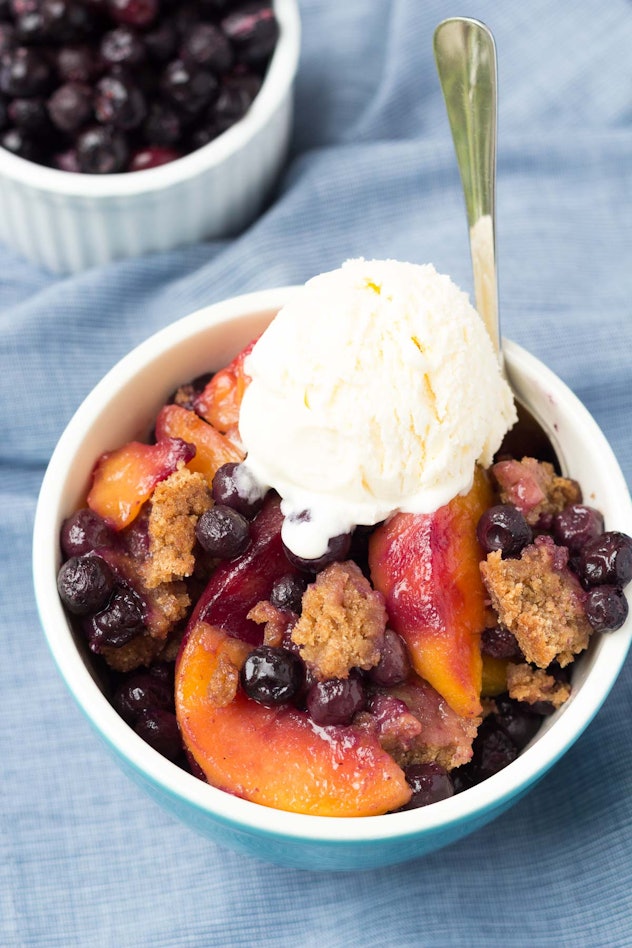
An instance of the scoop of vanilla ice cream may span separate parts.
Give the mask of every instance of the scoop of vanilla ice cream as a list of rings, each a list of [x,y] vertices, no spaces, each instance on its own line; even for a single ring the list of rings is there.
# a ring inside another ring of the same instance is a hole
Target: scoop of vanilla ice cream
[[[284,543],[298,556],[315,559],[326,551],[329,539],[360,524],[373,525],[397,511],[427,514],[471,487],[476,461],[488,466],[505,433],[517,419],[512,394],[502,375],[488,332],[463,291],[431,265],[356,259],[333,271],[316,276],[290,298],[257,342],[244,367],[252,379],[242,402],[239,429],[247,455],[245,466],[259,484],[275,488],[282,497]]]

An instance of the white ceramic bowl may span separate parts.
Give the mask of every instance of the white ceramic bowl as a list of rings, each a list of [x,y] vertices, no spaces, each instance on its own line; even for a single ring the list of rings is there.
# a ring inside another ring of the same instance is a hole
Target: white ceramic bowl
[[[117,259],[168,250],[208,238],[222,238],[236,233],[252,221],[264,205],[286,157],[292,121],[293,87],[300,51],[300,24],[297,0],[273,0],[280,29],[279,39],[261,90],[244,118],[208,145],[169,164],[141,172],[99,176],[60,171],[29,162],[0,148],[0,239],[33,262],[57,273],[73,273]]]
[[[590,649],[575,663],[572,698],[544,723],[537,736],[515,762],[482,784],[430,807],[376,817],[338,819],[295,814],[262,807],[208,786],[161,757],[128,727],[106,700],[94,675],[82,641],[76,637],[57,596],[56,577],[60,563],[59,532],[62,520],[82,503],[95,459],[105,450],[147,435],[157,411],[177,385],[223,365],[263,328],[289,295],[288,288],[256,293],[219,303],[182,319],[147,340],[115,366],[85,400],[65,430],[52,457],[41,490],[34,531],[34,581],[39,611],[49,646],[71,693],[125,770],[169,811],[217,842],[268,860],[302,868],[343,870],[375,867],[408,860],[453,842],[494,818],[526,792],[577,739],[601,706],[619,673],[632,637],[632,615],[618,632],[594,637]],[[559,378],[521,348],[508,342],[506,348],[508,373],[516,393],[544,426],[566,471],[581,481],[585,497],[604,512],[607,527],[632,533],[632,505],[625,481],[607,442],[591,416]]]

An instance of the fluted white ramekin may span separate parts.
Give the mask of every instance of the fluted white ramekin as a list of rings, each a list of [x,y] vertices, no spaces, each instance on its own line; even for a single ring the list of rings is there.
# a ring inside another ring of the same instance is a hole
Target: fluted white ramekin
[[[236,233],[251,222],[264,205],[286,157],[292,121],[293,89],[300,49],[300,23],[297,0],[273,0],[280,29],[279,40],[261,89],[245,117],[208,145],[165,166],[138,172],[99,176],[67,172],[41,166],[0,149],[0,240],[38,265],[58,273],[72,273],[122,258],[168,250],[204,239],[227,237]]]

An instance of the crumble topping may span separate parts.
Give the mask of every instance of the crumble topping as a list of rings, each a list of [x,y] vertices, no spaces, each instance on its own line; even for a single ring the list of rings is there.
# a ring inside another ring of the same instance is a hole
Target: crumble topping
[[[315,582],[308,586],[303,596],[303,613],[291,633],[292,641],[300,647],[301,656],[320,679],[347,678],[351,669],[357,667],[366,670],[376,665],[379,659],[387,618],[383,597],[374,590],[357,565],[352,561],[333,563],[317,575]]]
[[[502,559],[500,551],[490,553],[480,567],[484,582],[501,623],[514,634],[526,661],[545,669],[554,659],[563,667],[573,661],[573,657],[587,647],[592,630],[584,610],[585,594],[578,580],[567,566],[568,552],[564,547],[556,546],[550,537],[541,536],[524,549],[519,559]]]
[[[150,549],[149,557],[144,568],[144,581],[148,588],[153,588],[163,583],[190,576],[195,568],[194,548],[195,544],[195,529],[198,519],[212,504],[211,495],[204,475],[182,466],[167,478],[158,483],[153,492],[148,522]]]
[[[570,683],[557,681],[554,677],[541,668],[534,668],[526,663],[516,664],[509,663],[507,667],[507,680],[509,697],[532,704],[542,701],[547,702],[558,708],[568,700],[571,692]]]
[[[170,662],[175,660],[179,647],[181,636],[177,635],[166,642],[153,638],[148,633],[136,637],[121,647],[103,646],[99,653],[113,670],[124,673],[132,671],[142,666],[149,666],[153,663],[161,661]]]

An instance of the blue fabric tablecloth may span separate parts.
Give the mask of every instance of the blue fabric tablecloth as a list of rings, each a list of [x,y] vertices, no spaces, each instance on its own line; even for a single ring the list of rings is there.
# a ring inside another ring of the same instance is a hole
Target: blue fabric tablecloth
[[[354,255],[433,262],[468,290],[472,284],[460,184],[432,55],[432,30],[443,17],[462,13],[487,21],[497,40],[500,73],[498,239],[504,332],[548,363],[586,403],[609,438],[630,484],[632,475],[632,7],[629,0],[512,3],[426,0],[302,0],[303,49],[296,91],[296,122],[291,156],[274,202],[253,226],[238,237],[60,279],[34,268],[0,247],[0,374],[1,736],[0,944],[4,946],[376,946],[630,946],[632,942],[632,666],[629,661],[602,711],[573,749],[527,797],[492,825],[444,851],[406,865],[380,871],[331,875],[278,868],[220,849],[167,816],[119,771],[76,707],[55,669],[38,623],[30,578],[31,529],[40,480],[57,438],[82,398],[121,355],[155,330],[200,306],[244,291],[301,281]]]

